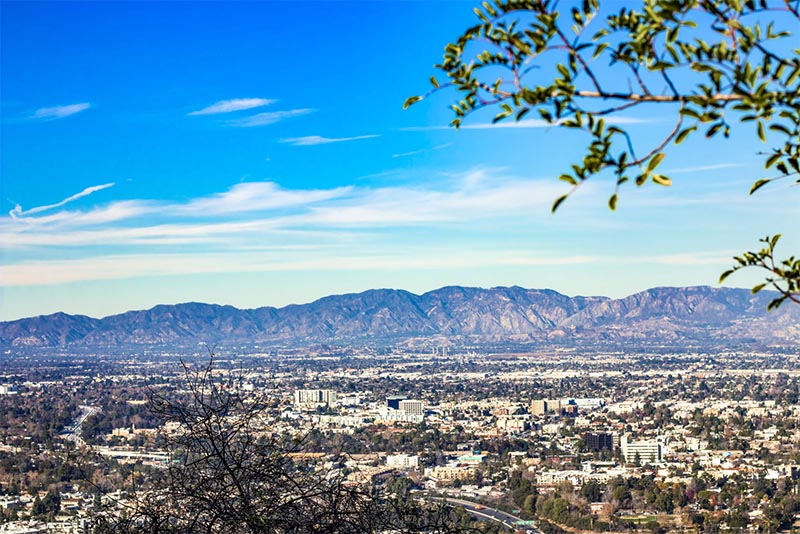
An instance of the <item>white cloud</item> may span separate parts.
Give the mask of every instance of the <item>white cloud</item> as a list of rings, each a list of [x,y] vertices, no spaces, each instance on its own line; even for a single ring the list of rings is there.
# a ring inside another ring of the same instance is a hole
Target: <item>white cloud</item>
[[[57,211],[46,214],[18,211],[15,218],[0,219],[0,243],[7,249],[31,246],[56,246],[65,247],[184,244],[213,244],[220,247],[221,240],[228,239],[230,243],[255,244],[274,239],[314,234],[317,242],[353,230],[362,232],[393,227],[448,224],[453,222],[511,218],[534,213],[547,216],[547,208],[562,186],[554,181],[509,179],[497,175],[499,171],[479,171],[430,180],[433,185],[396,187],[335,187],[324,189],[286,189],[273,182],[249,182],[236,184],[227,191],[178,203],[137,200],[118,201],[86,211]],[[41,208],[53,209],[97,189],[97,185],[57,204]]]
[[[227,191],[206,197],[195,199],[182,206],[175,206],[174,210],[179,213],[188,213],[209,215],[273,209],[307,205],[340,197],[350,191],[351,187],[345,187],[322,190],[290,190],[282,188],[274,182],[247,182],[237,184]]]
[[[230,121],[230,125],[238,127],[253,127],[273,124],[285,119],[308,114],[314,112],[314,109],[306,108],[261,113],[246,117],[236,120]]]
[[[687,253],[629,258],[627,262],[632,263],[649,263],[663,265],[678,265],[691,266],[714,265],[726,266],[731,263],[731,257],[740,251],[731,249],[723,251],[692,253]]]
[[[233,112],[262,107],[276,102],[277,100],[260,98],[241,98],[237,99],[223,100],[215,103],[202,109],[189,113],[190,116],[199,115],[207,115]]]
[[[678,168],[674,169],[664,170],[663,173],[668,175],[671,174],[692,173],[732,168],[740,168],[744,166],[743,164],[729,163],[721,163],[719,164],[713,164],[689,167]]]
[[[73,201],[89,195],[95,192],[112,187],[116,184],[112,182],[95,186],[91,186],[86,188],[80,192],[69,197],[55,204],[41,206],[29,209],[30,210],[23,210],[21,206],[17,205],[9,213],[12,218],[24,217],[63,206]]]
[[[426,148],[407,152],[392,154],[392,158],[407,157],[438,150],[451,146],[452,146],[452,143],[446,143],[437,145],[430,148]]]
[[[34,113],[33,117],[37,119],[51,120],[63,118],[73,115],[90,108],[91,104],[87,102],[81,103],[67,105],[50,107],[37,109]]]
[[[34,261],[0,266],[0,276],[5,286],[49,285],[91,280],[102,280],[159,276],[220,273],[323,271],[357,271],[427,269],[455,270],[466,266],[492,266],[515,265],[541,266],[585,264],[598,261],[596,257],[580,256],[553,257],[508,255],[501,251],[473,251],[464,253],[439,255],[425,254],[410,256],[402,254],[357,254],[341,252],[320,256],[289,248],[278,247],[272,250],[263,250],[258,253],[242,253],[234,255],[229,253],[141,254],[97,256],[71,260]]]
[[[352,137],[334,138],[323,137],[314,135],[302,137],[282,139],[280,142],[284,143],[288,143],[294,146],[310,146],[324,144],[343,142],[381,137],[378,135],[372,134],[370,135],[364,135]]]

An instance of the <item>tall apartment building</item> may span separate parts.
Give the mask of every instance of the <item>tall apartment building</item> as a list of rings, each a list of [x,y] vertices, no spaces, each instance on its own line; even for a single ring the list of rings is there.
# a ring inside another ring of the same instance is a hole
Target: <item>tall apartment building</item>
[[[337,394],[334,390],[326,390],[316,389],[314,390],[296,390],[294,393],[294,403],[296,407],[305,407],[321,405],[333,406],[336,404]]]
[[[533,400],[531,404],[530,411],[531,415],[541,416],[549,413],[553,413],[557,414],[560,413],[562,408],[560,400],[538,399],[540,400]]]

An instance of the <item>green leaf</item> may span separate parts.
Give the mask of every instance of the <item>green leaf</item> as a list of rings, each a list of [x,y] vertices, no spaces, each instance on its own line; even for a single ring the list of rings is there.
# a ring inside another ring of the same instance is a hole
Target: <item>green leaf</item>
[[[662,152],[659,152],[652,157],[648,163],[647,168],[648,171],[652,171],[662,162],[666,155]]]
[[[559,180],[566,182],[573,186],[577,186],[578,185],[576,180],[572,176],[565,174],[563,174],[559,176]]]
[[[764,283],[760,283],[762,284],[758,284],[751,289],[751,293],[754,294],[755,294],[762,290],[768,284]]]
[[[720,284],[724,282],[729,276],[735,272],[735,269],[731,269],[724,272],[720,275],[719,282]]]
[[[552,209],[551,207],[551,212],[554,213],[563,202],[567,199],[568,195],[563,195],[556,199],[556,200],[553,204]]]
[[[404,102],[403,107],[404,110],[409,108],[410,106],[419,101],[423,99],[423,97],[419,96],[411,96]]]
[[[608,203],[609,207],[613,212],[616,208],[618,196],[616,193],[610,197]]]
[[[666,176],[658,174],[653,174],[651,178],[653,182],[659,185],[666,186],[670,186],[672,183],[670,178]]]
[[[765,164],[765,168],[770,168],[776,161],[780,159],[782,155],[780,152],[777,152],[773,154],[766,160]]]
[[[678,133],[675,139],[674,143],[677,145],[683,142],[689,134],[690,135],[693,131],[697,130],[697,126],[693,126],[683,130]]]
[[[757,129],[759,138],[762,142],[766,142],[766,136],[763,123],[764,122],[760,121],[757,124]]]
[[[436,78],[432,75],[430,78],[430,81],[433,86],[438,89],[440,86]]]
[[[755,182],[751,188],[749,194],[751,195],[763,186],[770,182],[771,180],[772,179],[765,178],[764,179],[760,179]]]

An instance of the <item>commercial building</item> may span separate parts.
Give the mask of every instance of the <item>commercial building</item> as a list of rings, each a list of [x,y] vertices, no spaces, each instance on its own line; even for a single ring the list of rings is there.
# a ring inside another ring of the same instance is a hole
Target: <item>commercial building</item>
[[[588,449],[594,452],[605,450],[611,451],[614,447],[614,436],[610,433],[594,433],[588,432],[583,434],[583,439]]]
[[[399,401],[398,409],[402,412],[409,415],[417,415],[421,416],[424,415],[424,406],[422,401],[407,399]]]
[[[661,463],[663,458],[662,444],[656,441],[631,441],[626,435],[621,437],[620,448],[626,463],[643,465]]]
[[[562,408],[562,404],[560,400],[538,399],[540,400],[533,400],[531,404],[530,411],[531,415],[540,416],[548,414],[559,414]]]
[[[417,469],[419,466],[419,456],[415,455],[398,454],[396,455],[386,455],[386,466],[404,470]]]
[[[326,390],[316,389],[314,390],[296,390],[294,393],[294,403],[296,408],[306,408],[320,406],[336,406],[337,394],[334,390]]]
[[[386,407],[395,410],[400,410],[400,402],[404,400],[408,399],[408,397],[404,395],[396,395],[387,397],[386,402]]]

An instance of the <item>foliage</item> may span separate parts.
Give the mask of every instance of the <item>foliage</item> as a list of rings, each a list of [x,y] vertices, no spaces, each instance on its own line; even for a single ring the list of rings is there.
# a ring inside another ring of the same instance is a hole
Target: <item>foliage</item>
[[[670,144],[680,144],[701,134],[706,138],[731,135],[731,122],[752,124],[759,141],[773,145],[763,154],[765,169],[772,174],[754,182],[751,194],[777,179],[788,179],[800,183],[800,54],[790,30],[797,31],[800,20],[800,0],[644,0],[638,8],[626,3],[615,13],[601,15],[598,0],[584,0],[562,10],[556,0],[494,0],[474,10],[480,22],[466,30],[455,42],[446,45],[443,61],[435,66],[448,78],[445,84],[431,76],[432,90],[426,95],[409,97],[405,108],[448,86],[460,95],[451,107],[456,115],[450,124],[458,128],[470,114],[483,108],[500,108],[493,121],[511,118],[519,121],[531,113],[546,124],[588,134],[585,155],[558,178],[571,186],[568,193],[554,200],[553,212],[590,177],[605,172],[613,172],[617,183],[607,205],[616,210],[620,188],[631,181],[639,187],[649,182],[668,187],[672,180],[659,169]],[[773,260],[775,237],[761,253],[745,253],[731,272],[750,266],[766,268],[773,274],[767,283],[783,295],[769,305],[773,309],[786,300],[799,301],[800,269],[794,258],[781,262]],[[650,146],[638,147],[619,119],[619,112],[650,105],[671,106],[675,119],[670,130]]]
[[[778,234],[771,237],[768,236],[760,241],[766,246],[757,252],[747,252],[734,258],[737,263],[733,268],[723,273],[720,278],[720,282],[724,281],[729,275],[745,267],[755,267],[764,269],[770,273],[765,282],[752,287],[752,292],[756,293],[769,286],[780,292],[780,296],[768,303],[768,309],[778,308],[787,299],[796,303],[800,303],[800,259],[793,256],[783,260],[776,260],[774,253],[775,246],[782,235]]]

